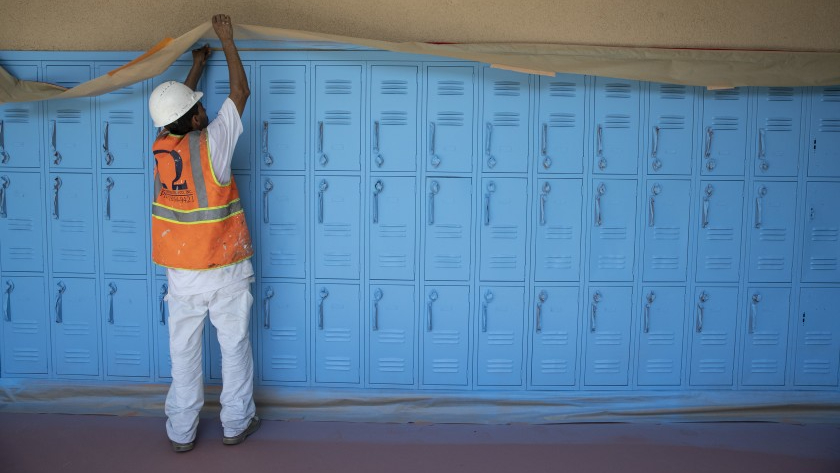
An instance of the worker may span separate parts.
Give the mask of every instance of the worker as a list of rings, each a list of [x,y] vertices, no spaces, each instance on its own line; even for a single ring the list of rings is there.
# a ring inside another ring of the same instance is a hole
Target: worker
[[[247,78],[233,39],[233,28],[229,16],[220,14],[212,17],[212,26],[221,43],[228,66],[230,93],[222,105],[217,117],[210,123],[200,99],[203,93],[195,89],[211,51],[208,45],[193,51],[193,64],[184,83],[168,81],[155,88],[149,99],[149,110],[155,126],[163,128],[153,144],[155,195],[152,210],[152,258],[156,264],[167,267],[170,347],[172,380],[165,404],[166,430],[174,452],[189,452],[194,446],[200,410],[204,402],[202,363],[202,332],[207,315],[217,330],[222,359],[221,419],[224,445],[237,445],[259,429],[260,424],[253,398],[253,359],[249,328],[253,298],[250,287],[255,275],[250,260],[253,250],[238,191],[231,172],[232,155],[243,128],[241,117],[250,94]]]

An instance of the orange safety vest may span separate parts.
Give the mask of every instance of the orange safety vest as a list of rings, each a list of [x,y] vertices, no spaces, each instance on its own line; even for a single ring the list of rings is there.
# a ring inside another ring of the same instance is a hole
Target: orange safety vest
[[[228,266],[253,256],[253,249],[240,198],[233,177],[226,186],[218,182],[212,169],[206,131],[194,131],[182,136],[163,133],[158,137],[153,145],[155,161],[155,196],[152,208],[152,260],[159,265],[176,269],[205,270]]]

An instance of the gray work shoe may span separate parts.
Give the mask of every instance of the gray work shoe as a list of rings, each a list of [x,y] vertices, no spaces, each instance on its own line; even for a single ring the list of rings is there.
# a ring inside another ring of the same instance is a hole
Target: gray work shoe
[[[171,446],[174,452],[179,453],[187,452],[193,449],[195,445],[195,441],[187,443],[180,443],[170,440]]]
[[[244,442],[247,437],[257,431],[261,425],[261,421],[259,417],[255,415],[250,421],[248,425],[244,431],[238,435],[231,437],[223,437],[223,444],[228,445],[236,445]]]

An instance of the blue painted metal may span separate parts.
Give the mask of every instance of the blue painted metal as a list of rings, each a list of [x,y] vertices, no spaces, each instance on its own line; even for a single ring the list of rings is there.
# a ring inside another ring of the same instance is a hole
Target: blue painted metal
[[[565,286],[538,286],[534,288],[533,306],[524,313],[533,320],[528,324],[531,333],[530,368],[530,384],[538,388],[557,387],[571,387],[578,383],[578,361],[580,326],[579,287]]]
[[[126,279],[109,279],[103,279],[102,300],[104,351],[106,363],[105,376],[112,378],[133,377],[148,378],[151,374],[150,326],[149,322],[149,288],[146,280]]]
[[[695,386],[731,386],[733,383],[736,319],[735,315],[738,311],[738,288],[730,286],[712,286],[698,285],[695,289],[692,314],[693,318],[689,324],[691,333],[690,385]]]
[[[649,104],[649,128],[647,134],[648,145],[647,172],[654,175],[691,175],[692,159],[694,155],[694,114],[696,99],[696,91],[694,87],[672,84],[652,83],[650,87]]]
[[[426,285],[424,297],[421,303],[422,314],[421,319],[422,340],[421,383],[427,387],[451,387],[455,386],[466,387],[470,382],[470,323],[471,317],[470,290],[469,286],[458,286]]]
[[[2,372],[4,376],[35,375],[45,375],[49,373],[51,349],[48,304],[44,297],[45,285],[43,276],[8,276],[0,279],[0,291],[2,291],[2,351]]]
[[[583,169],[585,150],[584,138],[586,129],[585,107],[587,91],[584,76],[567,74],[557,74],[555,78],[540,77],[539,104],[539,116],[536,133],[538,137],[538,155],[536,167],[539,173],[581,173]]]
[[[262,369],[259,378],[264,381],[295,382],[304,382],[308,380],[307,332],[306,323],[308,319],[306,285],[302,283],[282,282],[262,283],[262,285],[254,300],[260,303],[257,309],[259,315],[257,329],[259,333],[259,358]]]
[[[46,236],[44,232],[46,210],[43,201],[43,179],[41,174],[26,172],[10,172],[0,171],[0,192],[4,193],[0,208],[0,263],[4,272],[25,271],[44,271],[44,247]]]
[[[703,142],[701,159],[702,165],[701,174],[705,176],[744,176],[747,152],[748,134],[747,121],[749,88],[733,88],[735,89],[704,90],[703,116],[701,142]]]
[[[684,331],[687,317],[685,307],[686,288],[682,286],[645,286],[635,299],[640,302],[640,311],[638,335],[639,343],[637,363],[637,384],[641,386],[679,386],[682,381],[682,365],[685,353],[684,348]]]
[[[368,298],[369,302],[367,324],[369,343],[367,358],[368,362],[369,384],[374,385],[390,384],[407,386],[415,383],[415,364],[417,321],[417,304],[414,285],[370,284]]]
[[[789,288],[751,286],[746,293],[748,307],[746,312],[743,360],[741,364],[741,381],[743,385],[758,386],[784,386],[787,372],[786,360],[788,345],[788,329],[790,320],[791,292]]]
[[[100,365],[100,321],[97,309],[99,305],[97,298],[96,281],[92,278],[64,277],[53,277],[50,286],[50,298],[52,305],[51,316],[53,352],[55,374],[61,376],[100,376],[102,372]]]
[[[257,157],[260,168],[265,171],[274,170],[304,171],[307,167],[308,150],[307,145],[308,103],[308,70],[306,64],[286,65],[272,65],[260,65],[259,88],[258,92],[261,99],[256,105],[259,115],[255,132],[258,133],[259,151]]]
[[[370,66],[370,82],[369,157],[369,168],[372,172],[387,171],[415,172],[421,148],[421,142],[419,132],[419,72],[417,66],[399,65],[377,65]]]
[[[592,169],[594,174],[636,174],[641,155],[639,141],[640,117],[640,87],[638,82],[618,79],[597,77],[595,81],[594,94],[594,121],[592,133],[594,148],[592,163]]]

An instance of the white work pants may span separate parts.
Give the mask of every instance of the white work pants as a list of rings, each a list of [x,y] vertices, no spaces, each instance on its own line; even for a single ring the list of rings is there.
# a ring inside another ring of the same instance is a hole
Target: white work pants
[[[172,382],[165,402],[165,412],[168,418],[166,426],[168,437],[177,443],[189,443],[195,439],[199,413],[204,401],[202,362],[202,337],[205,317],[209,314],[211,322],[216,328],[222,356],[222,374],[223,386],[220,398],[221,410],[220,415],[225,437],[233,437],[244,431],[255,412],[253,397],[253,360],[249,332],[250,311],[253,303],[249,282],[245,281],[211,292],[189,296],[168,295],[170,344],[172,371]]]

